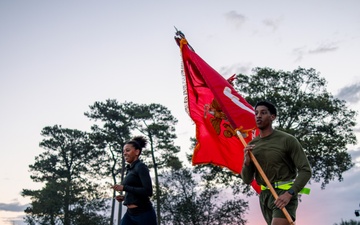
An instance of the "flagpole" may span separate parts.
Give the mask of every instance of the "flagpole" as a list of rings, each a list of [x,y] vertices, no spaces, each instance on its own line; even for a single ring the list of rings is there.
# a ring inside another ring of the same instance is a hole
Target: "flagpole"
[[[266,175],[260,165],[251,151],[248,152],[251,159],[261,176],[265,182],[270,191],[276,200],[278,197],[278,196]],[[281,209],[289,223],[289,224],[294,225],[296,225],[295,224],[292,219],[285,207],[284,207]],[[247,144],[245,140],[240,131],[238,131],[236,132],[238,137],[244,146],[245,148],[247,145]]]

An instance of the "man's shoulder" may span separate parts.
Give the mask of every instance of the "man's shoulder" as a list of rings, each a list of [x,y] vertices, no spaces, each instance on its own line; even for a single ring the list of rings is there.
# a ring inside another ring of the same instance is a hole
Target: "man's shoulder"
[[[286,143],[286,144],[294,147],[295,146],[301,146],[301,145],[298,139],[293,135],[284,131],[278,130],[276,130],[277,136],[278,138],[276,139],[280,139]]]
[[[274,132],[275,135],[284,137],[289,138],[293,138],[295,139],[294,135],[291,134],[281,130],[275,129]]]

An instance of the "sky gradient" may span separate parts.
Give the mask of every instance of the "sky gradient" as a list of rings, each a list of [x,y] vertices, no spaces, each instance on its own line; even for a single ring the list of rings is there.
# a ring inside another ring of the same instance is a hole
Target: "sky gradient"
[[[31,201],[20,196],[22,189],[37,189],[42,186],[31,181],[28,166],[34,163],[34,157],[43,152],[38,143],[42,140],[40,133],[43,127],[57,124],[67,128],[90,130],[91,122],[83,115],[94,102],[115,99],[119,102],[131,101],[137,103],[158,103],[166,106],[179,121],[177,127],[178,143],[184,155],[190,146],[189,137],[195,136],[195,129],[183,106],[180,51],[174,40],[175,26],[185,34],[190,44],[204,60],[226,78],[235,73],[250,73],[254,67],[268,67],[278,70],[291,71],[299,67],[316,69],[327,81],[327,89],[335,96],[346,101],[350,109],[360,112],[360,12],[360,1],[355,0],[281,1],[202,0],[164,1],[112,1],[38,1],[2,0],[0,4],[0,154],[0,225],[21,224],[24,207]],[[298,212],[298,225],[307,224],[331,225],[346,220],[355,219],[354,210],[360,208],[360,146],[348,146],[356,166],[345,173],[343,182],[333,180],[323,191],[317,183],[310,185],[313,193],[302,197]],[[246,217],[251,225],[265,225],[255,196],[250,199],[250,209]],[[360,128],[357,124],[355,132],[360,141]]]

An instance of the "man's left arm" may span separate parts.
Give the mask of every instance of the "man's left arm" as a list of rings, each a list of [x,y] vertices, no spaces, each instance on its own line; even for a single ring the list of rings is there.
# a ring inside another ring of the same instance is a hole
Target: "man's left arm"
[[[293,144],[291,153],[291,157],[296,167],[297,171],[297,176],[291,189],[296,193],[300,192],[302,188],[304,188],[307,183],[310,179],[312,174],[311,168],[307,157],[301,145],[295,137],[295,141],[293,141]]]
[[[287,205],[290,201],[293,196],[301,191],[301,190],[307,183],[311,177],[312,171],[311,173],[311,168],[305,153],[300,143],[294,138],[296,140],[291,142],[293,146],[291,146],[291,157],[296,167],[297,172],[297,176],[291,188],[286,192],[278,197],[274,202],[277,207],[281,209]]]

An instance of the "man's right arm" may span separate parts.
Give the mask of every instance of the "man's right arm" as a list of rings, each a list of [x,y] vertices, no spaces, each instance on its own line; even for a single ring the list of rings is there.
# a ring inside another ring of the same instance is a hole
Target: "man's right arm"
[[[243,180],[246,184],[250,184],[253,181],[255,172],[255,167],[251,160],[249,153],[249,151],[253,151],[251,150],[256,146],[254,145],[248,144],[244,149],[244,160],[242,169],[241,176]]]
[[[255,173],[255,167],[253,163],[251,163],[247,166],[244,162],[241,173],[242,180],[243,178],[244,183],[249,184],[253,181]]]

